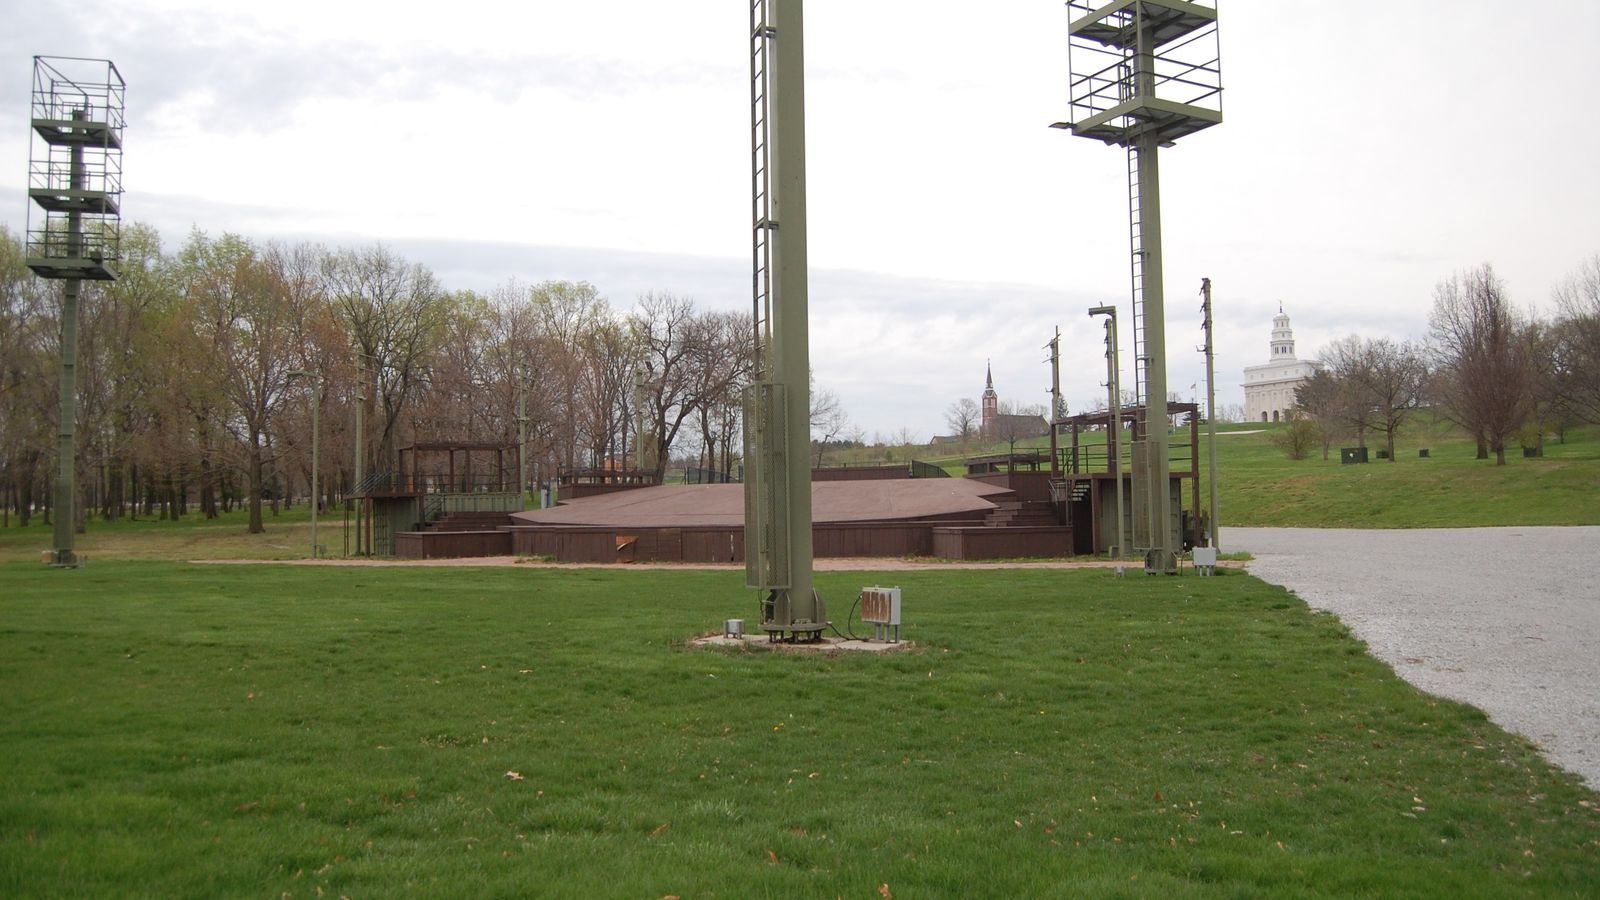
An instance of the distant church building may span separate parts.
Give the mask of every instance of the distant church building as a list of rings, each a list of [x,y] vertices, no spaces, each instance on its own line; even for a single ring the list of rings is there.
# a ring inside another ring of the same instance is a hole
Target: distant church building
[[[1049,423],[1043,416],[1034,414],[1004,414],[999,412],[999,400],[993,384],[992,366],[986,365],[986,387],[981,399],[981,433],[987,440],[1012,440],[1047,435],[1049,431]]]
[[[986,387],[981,398],[981,407],[982,411],[981,430],[983,434],[988,435],[992,433],[992,426],[998,415],[998,396],[993,385],[991,365],[986,364]]]
[[[1298,360],[1295,355],[1294,340],[1289,317],[1285,314],[1280,303],[1279,314],[1274,317],[1270,345],[1270,361],[1266,364],[1246,367],[1244,384],[1246,420],[1252,422],[1282,422],[1295,406],[1295,389],[1319,370],[1320,364],[1314,360]]]

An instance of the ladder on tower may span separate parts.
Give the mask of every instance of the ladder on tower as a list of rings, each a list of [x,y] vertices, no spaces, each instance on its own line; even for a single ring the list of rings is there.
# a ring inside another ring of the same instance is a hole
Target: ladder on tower
[[[1145,252],[1143,236],[1143,213],[1139,171],[1139,149],[1131,143],[1127,148],[1132,309],[1135,388],[1135,403],[1141,407],[1147,407],[1149,354],[1146,342],[1146,318],[1144,285],[1145,273]]]
[[[1147,344],[1146,319],[1145,275],[1147,256],[1144,240],[1144,213],[1140,174],[1140,153],[1136,145],[1130,143],[1127,147],[1131,297],[1132,302],[1135,391],[1135,406],[1139,410],[1129,448],[1134,460],[1143,459],[1142,465],[1135,461],[1134,470],[1150,464],[1148,457],[1148,440],[1154,421],[1148,389],[1150,356]],[[1151,547],[1154,498],[1147,489],[1141,490],[1141,481],[1135,477],[1135,508],[1144,507],[1144,515],[1134,515],[1135,526],[1129,539],[1136,551],[1141,553]],[[1146,524],[1142,531],[1138,524],[1142,522]]]
[[[752,268],[753,275],[754,381],[764,380],[770,372],[771,320],[773,297],[773,260],[778,224],[773,206],[771,119],[772,54],[777,33],[769,0],[748,0],[751,4],[751,48],[750,53],[753,199]]]

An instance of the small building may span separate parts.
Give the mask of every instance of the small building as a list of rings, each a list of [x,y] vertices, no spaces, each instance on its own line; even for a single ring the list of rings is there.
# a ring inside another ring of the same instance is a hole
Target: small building
[[[1289,318],[1280,304],[1279,314],[1274,317],[1270,343],[1270,360],[1265,364],[1246,367],[1244,383],[1246,420],[1252,422],[1277,422],[1286,420],[1290,411],[1296,407],[1295,389],[1322,368],[1317,360],[1298,360],[1295,354],[1295,344]]]

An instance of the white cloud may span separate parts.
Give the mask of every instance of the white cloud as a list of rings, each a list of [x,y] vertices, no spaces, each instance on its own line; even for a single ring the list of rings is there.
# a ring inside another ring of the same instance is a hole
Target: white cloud
[[[9,11],[0,56],[63,53],[114,58],[130,82],[125,212],[179,239],[190,226],[270,236],[331,235],[348,244],[381,239],[409,249],[456,287],[555,277],[588,278],[623,306],[641,289],[665,289],[731,308],[746,304],[749,224],[746,14],[724,4],[408,2],[229,4],[99,0],[70,19],[36,4]],[[1162,153],[1170,383],[1185,390],[1200,372],[1197,286],[1202,275],[1216,283],[1220,399],[1237,403],[1242,366],[1264,361],[1271,315],[1281,300],[1293,318],[1302,357],[1343,333],[1421,335],[1436,280],[1468,265],[1493,261],[1520,303],[1544,303],[1552,285],[1600,244],[1599,124],[1576,107],[1594,75],[1589,39],[1600,27],[1600,5],[1567,0],[1540,8],[1559,29],[1507,28],[1504,5],[1475,0],[1450,5],[1361,2],[1324,7],[1259,0],[1234,0],[1221,7],[1226,121]],[[1127,298],[1126,190],[1122,152],[1046,128],[1065,113],[1065,9],[1059,4],[882,3],[814,0],[807,6],[809,207],[815,369],[867,430],[937,432],[949,401],[980,392],[984,358],[994,358],[996,385],[1009,400],[1042,401],[1048,373],[1040,346],[1062,326],[1067,394],[1077,408],[1100,394],[1099,327],[1083,309]],[[0,80],[0,151],[0,220],[23,221],[26,78]]]

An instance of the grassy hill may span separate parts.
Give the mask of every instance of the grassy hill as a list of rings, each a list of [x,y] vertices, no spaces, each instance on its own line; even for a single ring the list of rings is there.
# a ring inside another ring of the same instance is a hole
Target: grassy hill
[[[1518,525],[1600,525],[1600,428],[1573,429],[1564,443],[1546,443],[1544,458],[1523,458],[1515,447],[1503,468],[1475,457],[1475,444],[1447,424],[1422,418],[1398,436],[1395,461],[1375,459],[1378,441],[1368,441],[1373,460],[1364,465],[1340,465],[1338,444],[1324,461],[1319,446],[1307,460],[1290,460],[1271,440],[1287,426],[1272,424],[1237,424],[1218,426],[1219,503],[1223,525],[1250,526],[1395,528]],[[916,456],[959,473],[965,455]],[[1205,435],[1201,432],[1201,496],[1207,491]],[[1005,452],[1006,444],[977,447],[971,453]],[[1018,449],[1048,446],[1046,439],[1018,442]],[[1100,435],[1085,435],[1083,441],[1102,444]],[[1418,457],[1422,448],[1429,449],[1429,458]]]

